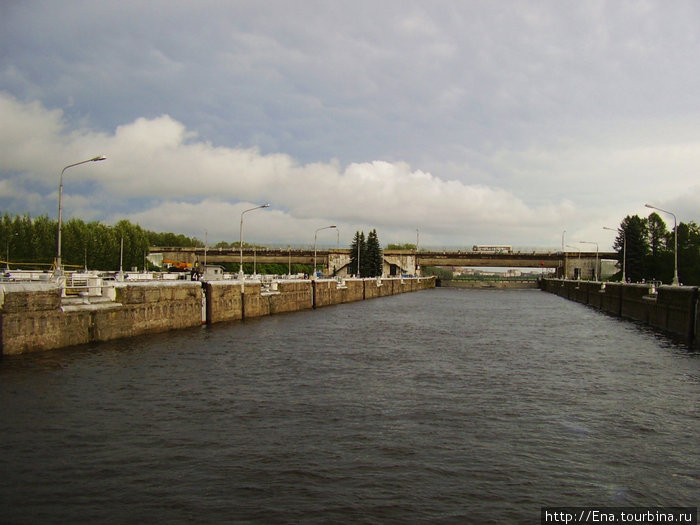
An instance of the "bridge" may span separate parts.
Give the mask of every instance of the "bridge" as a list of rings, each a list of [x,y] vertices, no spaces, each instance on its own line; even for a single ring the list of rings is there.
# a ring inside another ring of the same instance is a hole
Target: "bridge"
[[[421,267],[434,266],[513,268],[528,268],[553,269],[557,277],[570,278],[594,279],[595,275],[601,276],[601,262],[605,260],[615,260],[618,255],[614,252],[536,252],[484,253],[465,250],[445,251],[383,250],[384,268],[384,275],[419,275]],[[346,275],[350,259],[350,249],[275,249],[246,247],[242,253],[243,263],[264,263],[317,265],[318,268],[328,268],[328,273],[338,275]],[[201,264],[214,265],[228,263],[237,263],[241,260],[241,250],[216,248],[206,250],[200,247],[151,247],[149,259],[157,265],[162,266],[163,259],[177,261],[192,264],[197,261]]]

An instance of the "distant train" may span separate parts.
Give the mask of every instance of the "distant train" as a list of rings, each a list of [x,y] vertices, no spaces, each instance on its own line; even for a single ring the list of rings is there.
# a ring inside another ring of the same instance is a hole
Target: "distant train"
[[[505,254],[512,254],[512,246],[506,245],[474,245],[472,249],[475,253]]]

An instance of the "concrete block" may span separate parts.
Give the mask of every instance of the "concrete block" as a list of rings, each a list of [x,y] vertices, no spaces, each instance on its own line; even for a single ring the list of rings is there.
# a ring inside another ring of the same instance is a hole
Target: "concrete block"
[[[48,311],[60,308],[61,302],[61,290],[56,284],[50,283],[3,283],[0,287],[0,311],[9,313],[46,310]]]

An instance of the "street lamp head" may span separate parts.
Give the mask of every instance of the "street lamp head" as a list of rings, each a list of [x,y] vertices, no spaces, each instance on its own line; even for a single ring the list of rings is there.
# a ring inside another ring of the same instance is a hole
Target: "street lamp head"
[[[267,203],[265,204],[259,207],[261,207],[262,208],[266,208],[271,206],[269,205],[271,204]]]
[[[655,209],[655,207],[649,204],[645,204],[644,206],[648,208],[652,208]]]
[[[96,157],[90,159],[90,161],[94,162],[106,160],[106,157],[101,155]]]

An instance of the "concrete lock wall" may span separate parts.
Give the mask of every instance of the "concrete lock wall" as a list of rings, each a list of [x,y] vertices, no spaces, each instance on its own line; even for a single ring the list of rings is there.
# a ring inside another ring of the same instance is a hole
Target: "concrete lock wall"
[[[344,281],[326,280],[319,280],[313,281],[313,307],[317,308],[336,304],[340,304],[362,300],[364,299],[364,281],[357,279],[348,279]]]
[[[348,279],[340,281],[327,279],[296,281],[277,281],[270,287],[263,287],[260,282],[247,283],[243,286],[237,281],[217,281],[206,284],[206,299],[207,323],[213,323],[250,318],[359,301],[426,289],[435,287],[435,278]]]
[[[121,307],[94,311],[93,332],[93,341],[102,341],[201,325],[202,313],[202,288],[200,283],[192,282],[170,282],[157,284],[147,283],[119,283],[116,288],[116,301]]]
[[[0,354],[13,354],[54,349],[97,341],[101,341],[194,326],[201,325],[202,292],[200,283],[177,282],[173,283],[118,283],[115,287],[115,302],[78,306],[62,306],[61,289],[54,283],[30,284],[9,284],[1,286],[0,297]]]
[[[2,316],[0,326],[0,333],[2,337],[2,354],[17,354],[30,351],[57,348],[86,342],[86,335],[89,331],[89,321],[84,317],[72,315],[65,315],[60,311],[61,299],[60,288],[49,283],[21,284],[0,287],[0,303],[2,303]]]
[[[16,354],[54,349],[88,343],[198,326],[203,322],[203,297],[206,323],[217,323],[301,310],[431,288],[435,286],[435,278],[371,279],[279,281],[263,286],[260,282],[216,281],[203,283],[183,281],[133,282],[116,283],[109,287],[114,300],[90,304],[62,304],[62,291],[55,283],[27,284],[9,283],[0,286],[0,354]]]
[[[650,284],[630,284],[554,279],[544,279],[541,286],[543,290],[598,309],[620,317],[638,321],[660,330],[681,338],[696,346],[700,346],[700,315],[698,287],[688,286],[672,286],[662,285],[657,288]]]

